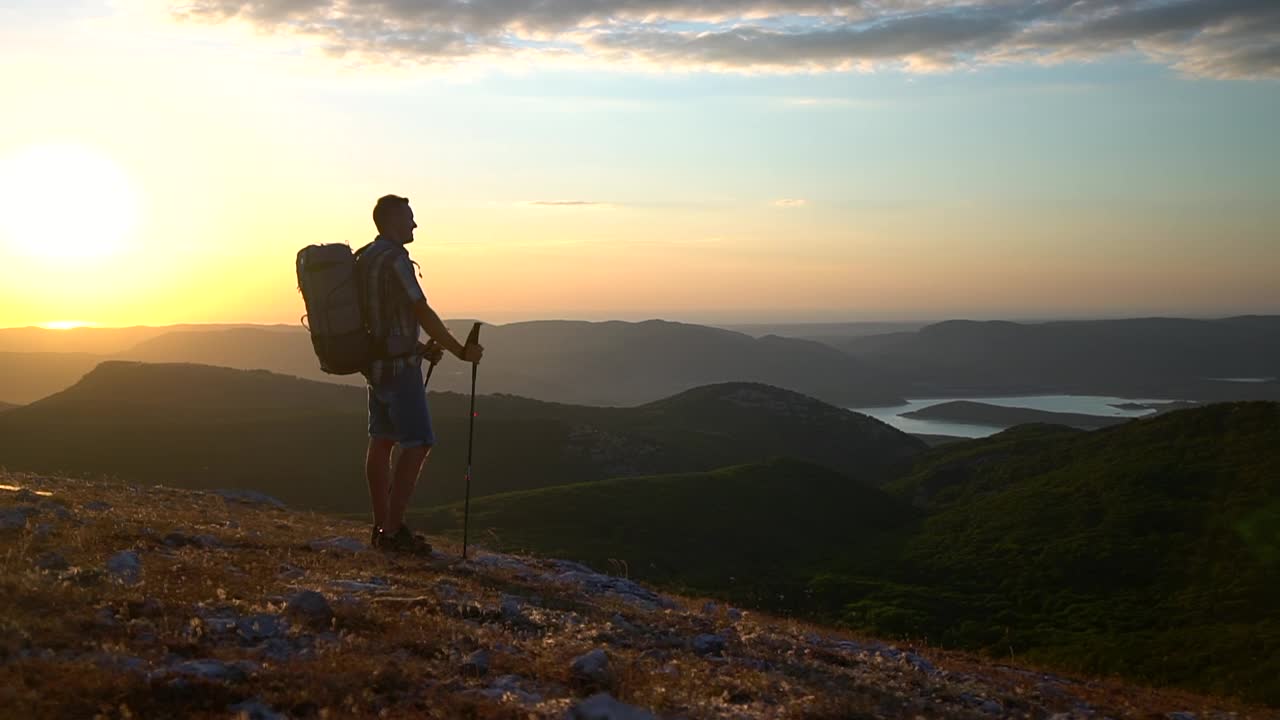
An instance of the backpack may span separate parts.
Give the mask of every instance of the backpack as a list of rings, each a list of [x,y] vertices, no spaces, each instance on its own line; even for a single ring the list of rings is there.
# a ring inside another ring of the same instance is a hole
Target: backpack
[[[356,272],[356,259],[365,248],[355,252],[346,244],[309,245],[298,252],[296,262],[298,287],[303,297],[306,311],[302,322],[309,331],[314,350],[324,373],[346,375],[364,371],[377,356],[376,349],[379,344],[371,337],[363,314],[360,285]]]

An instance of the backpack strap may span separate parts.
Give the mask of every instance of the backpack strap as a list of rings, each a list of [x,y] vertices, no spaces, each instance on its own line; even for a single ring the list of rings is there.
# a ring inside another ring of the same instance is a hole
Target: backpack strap
[[[373,243],[369,243],[355,252],[357,285],[360,295],[360,308],[363,322],[370,337],[375,359],[387,360],[411,355],[411,353],[390,354],[387,349],[388,336],[378,334],[378,330],[389,326],[390,320],[389,310],[396,299],[391,291],[389,274],[391,264],[395,262],[399,254],[408,254],[402,247],[393,247],[377,252],[372,250]],[[371,316],[367,301],[370,296],[369,283],[374,283],[373,290],[378,293],[379,317],[375,318]]]

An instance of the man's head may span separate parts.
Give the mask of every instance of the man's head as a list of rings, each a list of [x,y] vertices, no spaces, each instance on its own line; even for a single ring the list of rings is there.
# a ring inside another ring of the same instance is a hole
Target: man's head
[[[413,231],[417,226],[407,198],[394,195],[385,195],[378,200],[373,211],[373,219],[380,236],[402,244],[407,244],[414,241]]]

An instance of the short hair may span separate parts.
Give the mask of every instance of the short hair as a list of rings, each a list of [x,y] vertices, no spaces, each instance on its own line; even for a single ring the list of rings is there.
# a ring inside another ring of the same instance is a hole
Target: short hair
[[[408,206],[409,202],[408,198],[389,194],[379,198],[373,210],[373,220],[379,232],[383,231],[384,227],[393,215],[395,213]]]

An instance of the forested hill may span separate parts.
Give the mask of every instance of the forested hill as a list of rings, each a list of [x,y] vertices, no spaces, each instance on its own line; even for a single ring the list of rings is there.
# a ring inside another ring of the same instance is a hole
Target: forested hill
[[[881,491],[842,485],[820,468],[782,461],[695,475],[661,476],[489,497],[475,503],[474,527],[501,547],[552,553],[595,563],[624,563],[632,576],[897,637],[927,638],[931,645],[970,648],[1088,672],[1121,674],[1143,682],[1178,685],[1280,704],[1280,620],[1274,611],[1280,580],[1280,404],[1232,403],[1179,411],[1089,433],[1056,426],[1021,426],[985,439],[946,445],[923,454],[911,471]],[[443,531],[458,527],[459,507],[436,509],[425,517]]]

